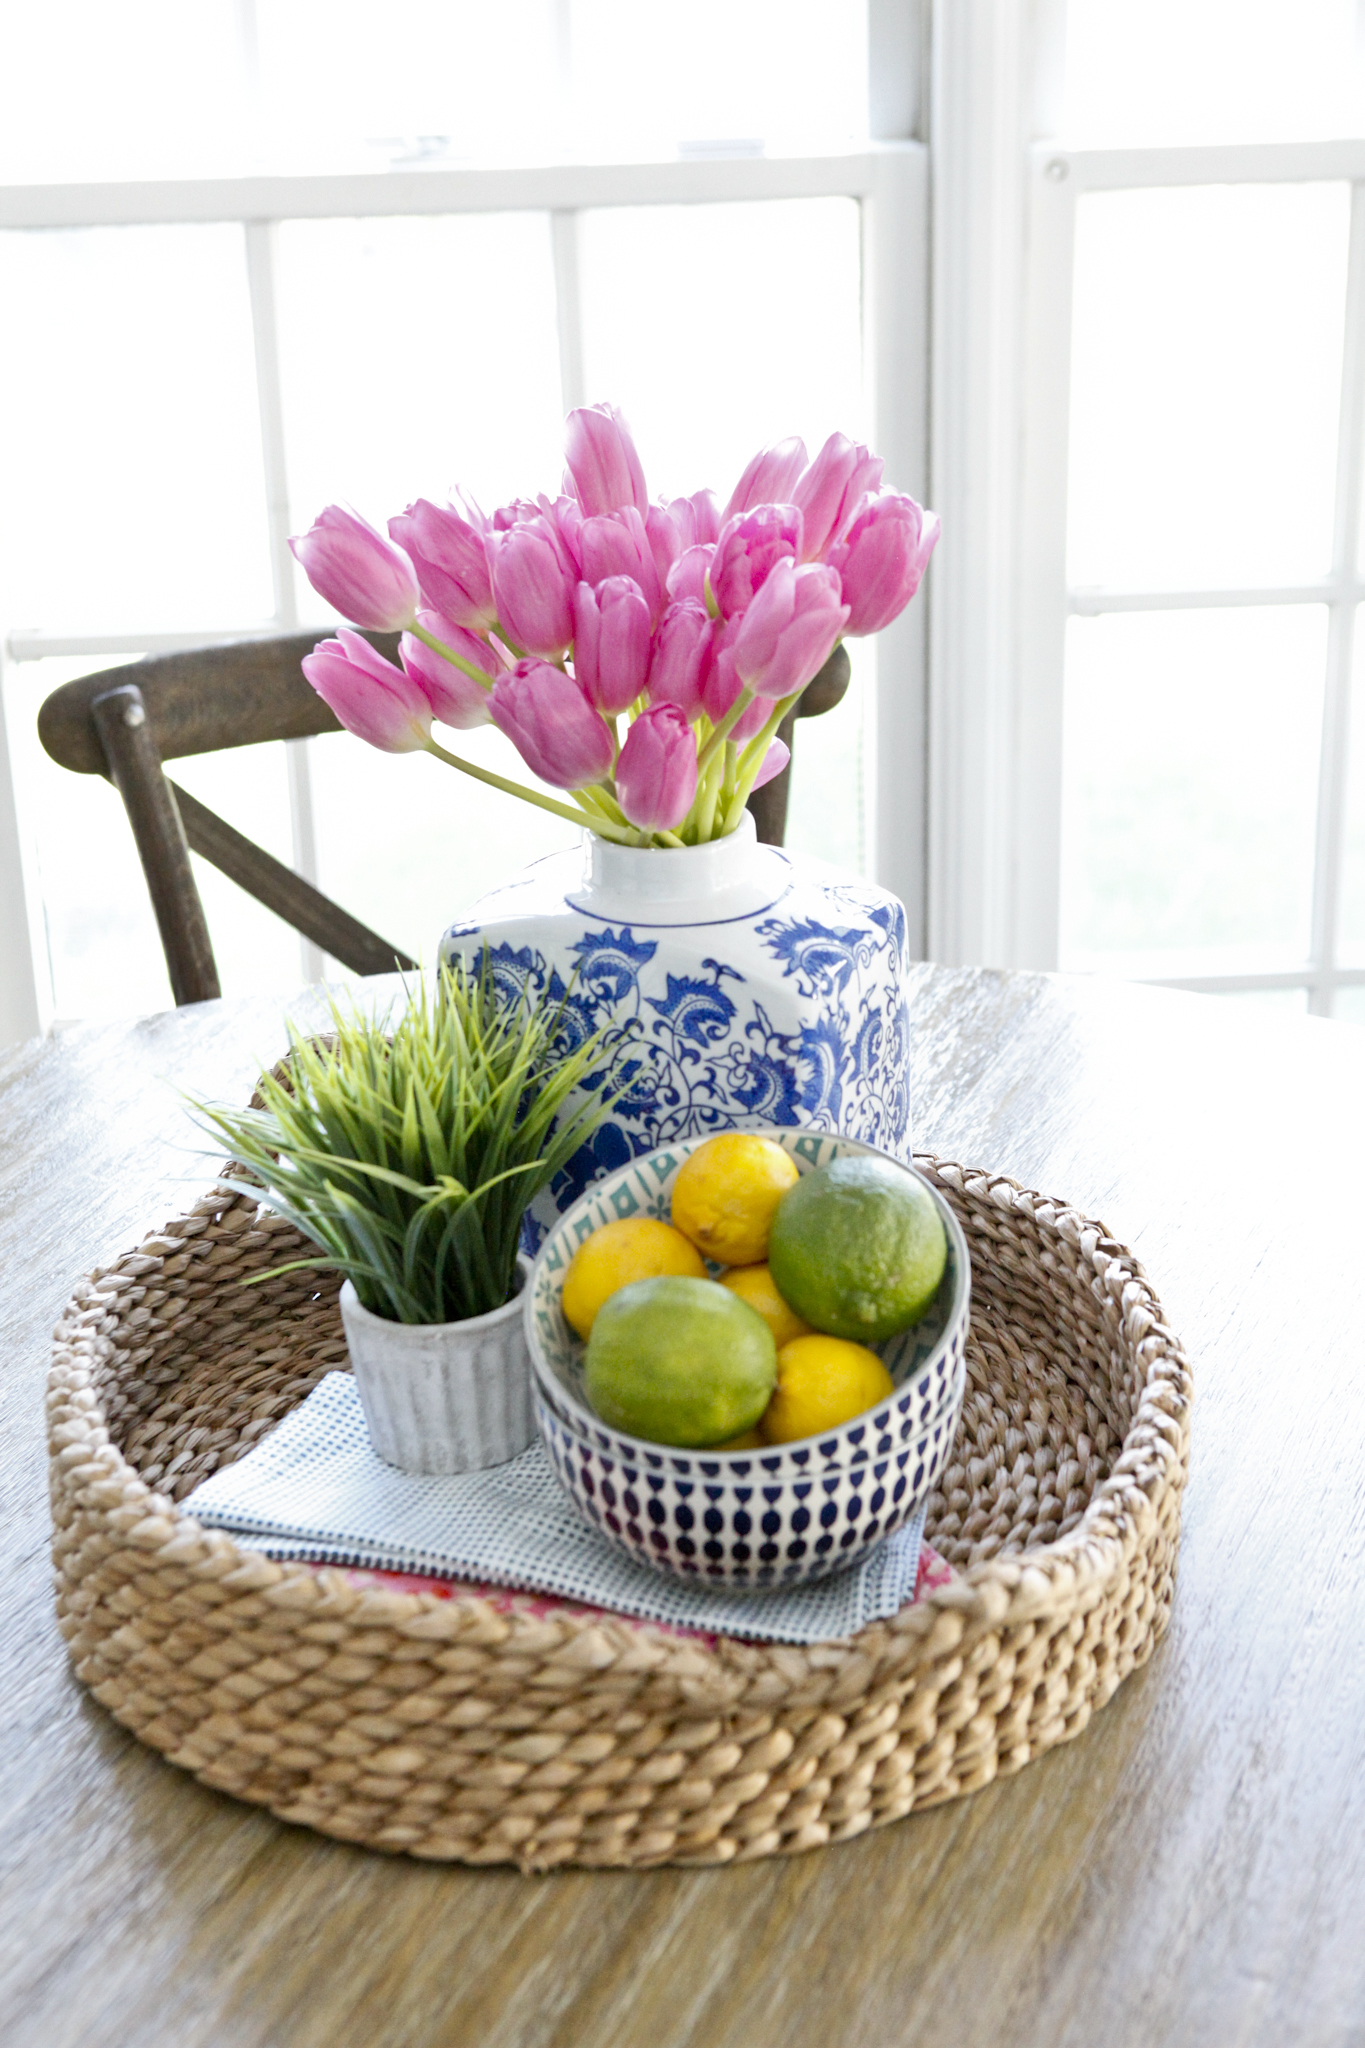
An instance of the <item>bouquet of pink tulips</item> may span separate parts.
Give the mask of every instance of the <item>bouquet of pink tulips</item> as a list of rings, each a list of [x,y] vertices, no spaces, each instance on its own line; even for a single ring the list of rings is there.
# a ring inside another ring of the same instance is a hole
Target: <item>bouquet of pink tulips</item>
[[[464,772],[622,843],[675,847],[723,837],[739,824],[749,792],[782,770],[788,756],[776,729],[843,637],[871,634],[893,620],[913,597],[938,536],[938,520],[905,495],[880,489],[883,461],[836,433],[810,462],[799,438],[775,444],[751,460],[722,511],[710,491],[651,504],[631,433],[615,408],[597,405],[568,415],[565,493],[515,502],[486,517],[471,502],[442,506],[420,500],[389,522],[388,540],[352,511],[331,506],[291,545],[316,591],[358,627],[401,632],[398,668],[352,631],[322,642],[303,663],[305,675],[345,727],[385,751],[426,750]],[[572,797],[566,804],[451,754],[432,737],[433,720],[460,730],[491,721],[510,739],[535,776]]]

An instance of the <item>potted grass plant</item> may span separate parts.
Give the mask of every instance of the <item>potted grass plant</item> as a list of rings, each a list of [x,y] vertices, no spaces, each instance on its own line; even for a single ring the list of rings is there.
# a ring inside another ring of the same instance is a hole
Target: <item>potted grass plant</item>
[[[498,990],[486,953],[477,968],[454,962],[410,992],[398,1015],[373,1016],[332,1002],[331,1033],[318,1039],[289,1026],[290,1053],[261,1083],[248,1110],[196,1104],[201,1126],[233,1150],[227,1177],[247,1183],[319,1249],[260,1278],[315,1265],[342,1272],[341,1311],[371,1444],[385,1461],[411,1471],[448,1474],[501,1463],[528,1446],[534,1432],[520,1294],[529,1268],[518,1252],[524,1210],[591,1134],[611,1099],[602,1039],[566,1033],[567,998],[547,1002]]]

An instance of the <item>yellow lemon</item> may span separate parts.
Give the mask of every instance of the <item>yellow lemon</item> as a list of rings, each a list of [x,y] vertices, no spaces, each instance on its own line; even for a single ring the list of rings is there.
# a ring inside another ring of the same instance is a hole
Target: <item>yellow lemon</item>
[[[600,1227],[581,1243],[571,1261],[563,1284],[563,1308],[567,1320],[580,1337],[587,1339],[602,1303],[619,1290],[639,1280],[675,1275],[705,1280],[706,1268],[696,1249],[681,1232],[657,1217],[622,1218]]]
[[[759,1425],[769,1443],[787,1443],[829,1432],[891,1395],[895,1385],[880,1358],[864,1345],[823,1335],[810,1335],[794,1339],[778,1351],[776,1389]]]
[[[768,1325],[779,1349],[799,1336],[811,1334],[811,1326],[796,1315],[779,1293],[767,1263],[733,1268],[719,1276],[720,1284],[731,1290],[756,1311]]]
[[[672,1199],[672,1221],[706,1257],[731,1266],[748,1266],[766,1259],[769,1233],[779,1202],[800,1177],[793,1158],[774,1142],[750,1133],[729,1132],[711,1138],[686,1160],[675,1181]]]

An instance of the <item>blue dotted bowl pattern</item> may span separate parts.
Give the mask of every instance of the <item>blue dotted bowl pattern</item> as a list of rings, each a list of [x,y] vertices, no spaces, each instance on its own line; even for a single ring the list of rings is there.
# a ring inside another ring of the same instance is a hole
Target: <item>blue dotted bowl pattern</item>
[[[897,1444],[886,1456],[842,1467],[815,1462],[800,1478],[776,1476],[762,1470],[762,1459],[698,1458],[694,1476],[683,1477],[660,1462],[614,1456],[584,1441],[547,1405],[538,1386],[532,1389],[537,1418],[553,1468],[580,1512],[622,1551],[662,1573],[748,1590],[815,1579],[863,1560],[869,1550],[907,1524],[934,1487],[948,1460],[960,1415],[961,1395],[913,1442]]]
[[[947,1460],[963,1402],[971,1272],[965,1242],[953,1212],[927,1181],[897,1160],[890,1163],[925,1186],[940,1210],[948,1240],[948,1263],[938,1297],[920,1324],[876,1347],[897,1388],[892,1398],[825,1436],[754,1452],[694,1451],[647,1443],[610,1428],[593,1413],[583,1388],[583,1345],[567,1324],[562,1307],[563,1276],[578,1244],[599,1226],[625,1216],[670,1217],[672,1183],[686,1158],[706,1140],[699,1138],[661,1148],[598,1182],[561,1218],[541,1248],[527,1293],[526,1320],[536,1418],[556,1472],[582,1513],[618,1546],[657,1569],[743,1588],[793,1582],[840,1569],[907,1522],[926,1498]],[[847,1137],[754,1126],[809,1171],[840,1157],[887,1154]]]

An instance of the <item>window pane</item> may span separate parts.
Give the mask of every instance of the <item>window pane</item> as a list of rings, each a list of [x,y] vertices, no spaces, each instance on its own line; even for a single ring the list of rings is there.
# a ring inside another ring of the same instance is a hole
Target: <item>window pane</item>
[[[5,117],[0,127],[0,179],[6,181],[203,174],[240,158],[245,83],[236,0],[118,0],[43,0],[43,4],[0,7],[0,74],[7,82]]]
[[[788,847],[859,874],[866,866],[866,833],[863,769],[866,697],[875,676],[875,641],[857,640],[846,643],[852,666],[852,677],[846,697],[833,711],[813,720],[797,720],[785,842]]]
[[[1276,988],[1220,992],[1220,1000],[1232,1001],[1280,1011],[1281,1013],[1306,1015],[1308,1010],[1308,989]]]
[[[1065,135],[1090,143],[1203,142],[1360,134],[1355,0],[1224,0],[1067,0]]]
[[[590,399],[609,396],[625,410],[642,449],[650,494],[677,495],[710,485],[724,502],[746,461],[761,445],[796,432],[813,451],[836,428],[858,437],[862,430],[859,217],[856,201],[838,199],[594,210],[582,222],[586,370]]]
[[[727,141],[778,149],[840,146],[867,135],[866,0],[690,0],[687,6],[641,6],[638,0],[572,0],[572,100],[575,140],[580,150],[608,138],[611,150],[670,155],[687,142]]]
[[[252,338],[242,230],[233,224],[0,233],[0,292],[8,310],[0,343],[0,546],[7,625],[109,631],[251,623],[272,612]]]
[[[41,894],[54,1010],[58,1018],[131,1016],[170,1008],[172,996],[146,886],[122,802],[102,776],[73,774],[49,759],[37,739],[37,710],[51,690],[96,668],[121,666],[117,657],[72,657],[12,665],[6,672],[5,697],[12,764],[28,858],[35,862]],[[191,856],[225,995],[298,987],[303,977],[297,935],[207,863]],[[292,859],[284,749],[278,743],[168,763],[169,774],[248,836],[287,863]]]
[[[1112,615],[1070,622],[1065,686],[1061,951],[1064,966],[1104,965],[1113,971],[1199,972],[1201,957],[1213,968],[1291,964],[1307,951],[1326,636],[1325,608],[1301,607]]]
[[[453,485],[464,485],[488,507],[556,486],[563,467],[557,332],[547,215],[284,222],[280,231],[279,278],[282,366],[292,522],[298,531],[329,501],[349,501],[380,526],[419,495],[443,499]],[[298,578],[304,617],[323,618],[327,609]]]
[[[1349,205],[1346,184],[1281,187],[1250,186],[1090,194],[1077,207],[1068,575],[1073,585],[1189,588],[1276,585],[1326,576],[1330,558]]]
[[[1338,1020],[1365,1026],[1365,986],[1353,986],[1336,989],[1332,1014]]]
[[[865,0],[691,0],[691,5],[640,5],[633,0],[523,0],[516,6],[489,7],[474,0],[389,0],[379,36],[371,0],[257,0],[262,110],[272,155],[332,157],[366,143],[389,160],[549,160],[561,155],[670,157],[689,144],[738,143],[751,149],[838,146],[866,135]]]
[[[384,754],[348,734],[323,736],[312,743],[314,803],[321,888],[384,937],[427,966],[433,965],[441,933],[482,895],[530,861],[578,840],[575,826],[462,775],[427,754]],[[509,743],[490,726],[465,733],[440,732],[451,752],[528,786],[541,789]]]

